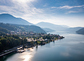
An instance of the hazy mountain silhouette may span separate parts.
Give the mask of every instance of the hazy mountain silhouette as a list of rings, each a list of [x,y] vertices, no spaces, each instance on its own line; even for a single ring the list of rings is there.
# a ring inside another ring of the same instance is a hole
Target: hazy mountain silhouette
[[[15,24],[28,25],[32,25],[32,24],[25,20],[20,18],[17,18],[9,14],[0,14],[0,22],[5,23]]]
[[[80,29],[77,31],[75,32],[79,34],[84,34],[84,28]]]
[[[76,31],[84,27],[69,27],[65,25],[56,25],[51,23],[45,22],[39,22],[41,23],[37,23],[36,25],[42,28],[46,31],[48,31],[50,29],[52,30],[59,31],[63,31],[65,33],[76,33]],[[48,29],[46,28],[50,28],[49,29]]]
[[[65,30],[70,33],[76,33],[76,31],[84,27],[71,27]]]
[[[62,25],[56,25],[51,23],[45,22],[39,22],[41,23],[37,23],[36,25],[42,28],[47,28],[58,31],[62,31],[68,28],[68,26]]]
[[[51,32],[56,31],[48,28],[42,28],[43,30],[47,32]]]

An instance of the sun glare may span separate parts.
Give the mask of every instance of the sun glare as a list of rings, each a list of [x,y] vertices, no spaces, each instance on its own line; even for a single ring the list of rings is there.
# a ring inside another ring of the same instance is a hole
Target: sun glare
[[[25,3],[35,1],[33,0],[15,0],[21,3]]]
[[[22,60],[23,61],[30,61],[32,57],[33,56],[29,53],[24,52],[20,57]]]
[[[22,53],[20,57],[19,58],[23,60],[21,61],[31,61],[31,59],[33,56],[35,52],[34,49],[30,48],[24,50],[27,52]],[[31,52],[26,51],[29,50]]]
[[[17,0],[20,2],[27,2],[29,0]]]

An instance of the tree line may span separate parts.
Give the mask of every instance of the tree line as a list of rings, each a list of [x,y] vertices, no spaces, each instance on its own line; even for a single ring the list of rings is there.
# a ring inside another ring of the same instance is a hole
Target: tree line
[[[26,38],[20,39],[22,38],[18,38],[20,37],[16,35],[6,35],[4,36],[0,36],[0,52],[3,52],[5,50],[10,49],[17,46],[25,44],[27,42]]]

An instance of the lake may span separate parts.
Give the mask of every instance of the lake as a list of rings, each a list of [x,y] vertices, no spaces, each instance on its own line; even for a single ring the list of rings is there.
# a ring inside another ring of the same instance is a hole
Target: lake
[[[66,37],[64,39],[53,41],[55,42],[51,42],[45,45],[41,46],[40,45],[36,47],[36,46],[32,48],[25,49],[25,52],[21,53],[13,53],[6,56],[2,58],[0,58],[0,61],[84,61],[84,35],[74,34],[68,34],[70,33],[66,34],[62,34],[62,33],[59,35]]]

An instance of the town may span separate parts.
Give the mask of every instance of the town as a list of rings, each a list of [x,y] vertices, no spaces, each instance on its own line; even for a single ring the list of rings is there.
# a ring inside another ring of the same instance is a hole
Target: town
[[[59,39],[63,39],[65,37],[58,35],[54,34],[50,34],[38,33],[31,32],[27,33],[24,35],[25,34],[19,35],[12,34],[14,35],[10,34],[8,34],[1,36],[0,37],[1,38],[0,41],[1,45],[0,43],[0,47],[4,47],[3,48],[1,48],[1,49],[0,53],[1,51],[0,56],[4,56],[5,55],[16,51],[19,52],[23,52],[24,50],[22,49],[26,48],[30,48],[38,45],[44,45],[48,43]],[[10,45],[11,45],[11,46],[10,47]]]

